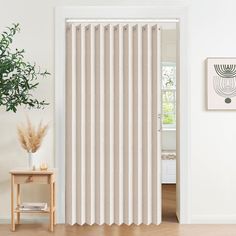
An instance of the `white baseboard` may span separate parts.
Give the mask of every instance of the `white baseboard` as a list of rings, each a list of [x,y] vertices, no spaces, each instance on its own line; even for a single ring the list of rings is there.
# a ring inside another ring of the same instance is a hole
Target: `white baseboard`
[[[60,217],[59,216],[56,220],[57,224],[65,224],[65,219]]]
[[[236,215],[234,214],[230,215],[192,215],[191,219],[191,223],[189,224],[236,224]]]

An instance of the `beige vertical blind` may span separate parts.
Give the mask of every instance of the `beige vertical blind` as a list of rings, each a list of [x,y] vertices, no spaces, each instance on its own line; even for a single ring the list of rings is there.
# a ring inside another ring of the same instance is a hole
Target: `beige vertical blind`
[[[158,114],[160,110],[160,100],[158,96],[159,84],[160,30],[157,24],[136,23],[122,24],[89,23],[77,24],[73,23],[67,25],[66,36],[67,75],[66,126],[67,130],[66,159],[67,166],[66,215],[67,222],[71,224],[119,224],[157,224],[161,222],[160,175],[160,140]]]

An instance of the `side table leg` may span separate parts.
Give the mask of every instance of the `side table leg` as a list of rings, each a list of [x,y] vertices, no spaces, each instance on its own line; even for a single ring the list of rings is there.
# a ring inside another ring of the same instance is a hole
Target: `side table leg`
[[[12,231],[15,231],[15,226],[14,211],[14,175],[11,175],[11,225]]]
[[[50,183],[50,230],[52,233],[54,228],[53,219],[53,185],[52,178],[51,176]]]
[[[20,184],[17,184],[17,206],[19,209],[20,205]],[[20,224],[20,212],[17,212],[17,224]]]
[[[55,185],[55,181],[53,184],[53,205],[54,209],[53,216],[53,224],[56,225],[56,194]]]

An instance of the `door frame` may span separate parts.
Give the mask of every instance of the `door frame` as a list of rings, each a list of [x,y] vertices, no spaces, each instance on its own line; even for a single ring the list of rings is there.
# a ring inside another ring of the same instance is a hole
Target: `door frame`
[[[178,55],[179,60],[177,79],[177,96],[178,100],[177,109],[177,168],[177,209],[176,214],[181,224],[186,224],[191,222],[190,215],[190,205],[189,203],[191,190],[190,189],[190,149],[189,145],[190,141],[190,83],[188,79],[187,25],[186,5],[182,3],[175,5],[166,3],[159,6],[151,7],[139,6],[141,7],[116,7],[87,6],[79,7],[56,7],[55,12],[55,114],[55,124],[54,128],[55,142],[55,162],[54,164],[58,171],[57,180],[58,185],[57,188],[57,219],[58,223],[65,223],[66,201],[65,197],[66,185],[66,178],[65,137],[66,132],[65,127],[65,114],[66,110],[65,95],[65,25],[67,19],[77,19],[81,20],[92,19],[110,19],[129,20],[138,19],[144,21],[147,19],[152,20],[154,19],[160,22],[169,22],[178,21],[179,46]]]

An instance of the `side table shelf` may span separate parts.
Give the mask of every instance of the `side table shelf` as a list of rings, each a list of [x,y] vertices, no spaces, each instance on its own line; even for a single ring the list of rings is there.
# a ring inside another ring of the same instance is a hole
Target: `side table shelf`
[[[50,222],[49,230],[52,232],[54,231],[54,226],[56,223],[55,219],[56,217],[56,209],[55,207],[56,203],[55,192],[56,194],[55,187],[55,170],[39,171],[34,171],[23,169],[16,169],[10,171],[11,177],[11,227],[12,231],[15,231],[15,213],[17,217],[17,224],[20,224],[20,216],[23,212],[23,214],[28,213],[45,214],[49,214]],[[28,211],[22,210],[19,209],[21,203],[20,196],[20,185],[23,184],[49,184],[50,186],[50,203],[49,207],[45,210],[32,210]],[[16,184],[16,206],[15,203],[15,186]]]

